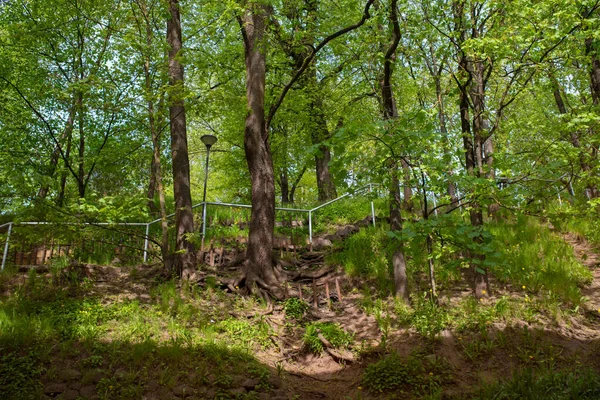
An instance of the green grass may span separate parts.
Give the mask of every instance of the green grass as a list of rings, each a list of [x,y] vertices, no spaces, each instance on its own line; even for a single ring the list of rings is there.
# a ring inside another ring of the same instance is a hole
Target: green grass
[[[83,380],[87,382],[96,370],[101,370],[105,376],[96,387],[101,398],[141,398],[146,384],[156,380],[169,387],[186,380],[190,385],[215,387],[226,395],[230,387],[221,382],[199,378],[198,382],[190,382],[180,371],[198,370],[202,375],[233,376],[259,376],[264,381],[266,368],[257,362],[251,354],[255,351],[273,346],[271,328],[261,317],[242,319],[231,318],[228,313],[256,305],[252,301],[245,299],[223,298],[224,293],[208,289],[204,291],[185,287],[180,290],[172,280],[157,285],[152,289],[149,303],[136,300],[114,301],[107,304],[99,297],[84,295],[75,283],[63,282],[63,286],[57,286],[55,280],[46,280],[31,274],[25,284],[8,297],[0,299],[0,385],[5,399],[41,398],[42,378],[46,375],[51,377],[60,372],[52,365],[59,365],[81,371]]]
[[[376,228],[370,227],[361,229],[359,232],[349,237],[342,243],[340,251],[332,253],[327,257],[326,262],[329,264],[341,265],[345,272],[352,277],[376,281],[378,288],[382,293],[387,294],[391,292],[392,286],[390,266],[391,253],[388,247],[390,240],[387,235],[387,228],[380,226]]]
[[[576,305],[580,304],[582,299],[579,287],[591,281],[592,276],[590,271],[575,259],[572,248],[546,226],[534,218],[520,215],[513,223],[490,223],[489,228],[495,238],[493,244],[502,257],[492,269],[493,274],[503,283],[510,283],[513,287],[528,293],[538,293],[543,291],[550,296],[556,296],[561,300]]]
[[[582,400],[594,400],[600,398],[600,375],[595,371],[588,369],[583,369],[567,371],[537,370],[530,368],[525,368],[515,372],[510,379],[491,385],[487,385],[471,398],[479,400],[491,399],[496,400],[536,400],[540,399],[555,400],[569,400],[573,399]]]
[[[568,232],[576,234],[585,239],[595,246],[600,246],[600,227],[597,209],[586,209],[583,214],[577,209],[565,204],[563,207],[553,211],[549,216],[551,222],[557,230],[564,232]]]
[[[415,398],[422,398],[426,396],[435,396],[440,393],[444,383],[448,382],[451,376],[450,367],[444,359],[419,353],[412,354],[408,359],[404,360],[394,352],[367,366],[362,377],[362,384],[369,391],[375,393],[404,393],[400,398],[406,398],[407,393]]]

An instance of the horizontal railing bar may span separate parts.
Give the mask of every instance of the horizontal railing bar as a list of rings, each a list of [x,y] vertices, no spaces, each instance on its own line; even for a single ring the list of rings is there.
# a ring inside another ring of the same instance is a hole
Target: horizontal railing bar
[[[357,189],[355,192],[351,193],[347,193],[335,199],[329,201],[310,210],[312,212],[338,201],[344,198],[363,191],[369,188],[368,184],[367,186]]]
[[[14,225],[76,225],[99,226],[145,226],[149,223],[86,223],[64,222],[33,222],[25,221],[23,222],[13,222]]]

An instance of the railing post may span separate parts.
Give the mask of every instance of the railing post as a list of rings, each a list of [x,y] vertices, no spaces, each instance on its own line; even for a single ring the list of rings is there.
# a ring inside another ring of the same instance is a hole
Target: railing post
[[[206,202],[204,202],[203,207],[203,213],[202,222],[203,220],[202,227],[202,236],[204,240],[204,238],[206,234],[206,212],[207,206]]]
[[[149,240],[149,231],[150,223],[146,224],[145,238],[144,249],[144,257],[143,262],[146,263],[147,261],[148,250]]]
[[[375,214],[374,203],[375,202],[371,201],[371,205],[372,221],[373,227],[376,227]],[[369,191],[371,194],[372,190],[372,184],[369,184]]]
[[[6,259],[8,254],[10,235],[11,235],[12,227],[13,223],[11,222],[8,226],[8,228],[6,240],[3,255],[1,268],[0,270],[3,271],[5,266]]]
[[[309,242],[311,245],[313,241],[312,238],[312,211],[310,210],[308,211],[309,221]]]

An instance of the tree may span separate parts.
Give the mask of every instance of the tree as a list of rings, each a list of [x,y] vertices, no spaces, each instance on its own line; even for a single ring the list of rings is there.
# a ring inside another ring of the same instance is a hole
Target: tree
[[[258,285],[276,297],[281,296],[281,288],[279,284],[283,278],[280,271],[274,268],[272,254],[275,211],[275,192],[273,162],[269,142],[269,130],[274,117],[289,91],[309,67],[319,51],[333,40],[363,25],[370,16],[369,10],[374,0],[368,0],[361,19],[357,23],[344,28],[324,38],[305,59],[270,107],[267,115],[265,111],[266,47],[265,33],[268,21],[274,10],[261,3],[249,2],[238,19],[242,34],[245,52],[246,80],[246,94],[248,106],[244,136],[244,146],[251,178],[252,208],[246,257],[243,273],[238,283],[252,290]]]
[[[188,152],[186,117],[184,99],[184,68],[181,62],[182,53],[182,38],[179,0],[169,0],[169,12],[170,16],[167,22],[167,41],[169,45],[169,104],[173,181],[173,188],[175,200],[176,240],[174,266],[182,278],[187,279],[191,276],[194,266],[194,246],[188,237],[194,231],[190,182],[190,170]]]

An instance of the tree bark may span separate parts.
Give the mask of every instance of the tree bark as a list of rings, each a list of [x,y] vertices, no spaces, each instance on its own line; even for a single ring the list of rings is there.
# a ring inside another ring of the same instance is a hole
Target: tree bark
[[[56,201],[57,206],[62,208],[64,204],[66,185],[68,174],[66,169],[62,171],[60,185],[59,194]],[[67,137],[67,144],[65,153],[64,158],[65,168],[67,168],[67,164],[70,157],[71,150],[72,144],[72,134]]]
[[[279,181],[281,192],[282,205],[283,204],[289,204],[290,202],[289,189],[289,183],[287,167],[281,168]]]
[[[246,87],[248,114],[246,118],[244,136],[244,146],[251,179],[251,192],[252,206],[247,250],[243,276],[241,283],[251,292],[259,288],[267,290],[277,297],[280,289],[278,278],[275,273],[272,261],[272,256],[275,210],[275,193],[273,163],[265,121],[265,107],[266,51],[264,38],[269,9],[261,4],[251,3],[240,20],[245,49]]]
[[[69,116],[66,123],[63,133],[59,140],[61,144],[68,140],[72,135],[74,127],[75,107],[73,106],[69,111]],[[57,168],[59,160],[61,155],[59,146],[55,146],[50,161],[48,171],[48,177],[53,178]],[[45,199],[49,192],[49,185],[45,184],[39,189],[38,194],[39,199]]]
[[[174,264],[183,279],[188,279],[193,272],[194,266],[194,245],[188,240],[187,235],[193,233],[194,227],[193,222],[192,203],[190,187],[190,172],[187,137],[186,117],[184,99],[184,69],[180,60],[182,47],[182,39],[179,0],[169,0],[170,17],[167,23],[167,40],[169,47],[169,71],[170,103],[169,107],[174,195],[176,210],[176,256],[174,260]]]
[[[307,165],[304,165],[302,169],[292,184],[289,196],[290,203],[293,204],[295,203],[295,193],[298,186],[303,176],[307,169]]]
[[[451,201],[451,206],[454,207],[459,202],[456,193],[456,186],[452,179],[453,173],[449,139],[445,112],[445,108],[443,94],[441,83],[441,68],[434,59],[432,67],[432,73],[435,73],[434,79],[438,109],[438,118],[443,142],[444,160],[449,168],[447,172],[448,176],[447,191]]]
[[[309,101],[308,110],[311,119],[309,127],[313,146],[318,146],[319,151],[315,155],[315,168],[318,193],[318,201],[325,202],[338,197],[335,185],[329,166],[331,159],[331,148],[325,143],[331,136],[327,124],[327,120],[324,109],[322,88],[323,84],[317,77],[316,57],[311,60],[306,75],[298,82],[301,90],[308,88]],[[296,69],[301,69],[305,59],[310,55],[311,48],[315,46],[315,36],[317,20],[318,1],[305,1],[305,10],[307,14],[307,20],[303,43],[303,51],[295,51],[291,49],[289,53],[294,60]]]
[[[572,131],[570,134],[570,140],[573,147],[579,150],[579,165],[586,175],[590,175],[591,168],[586,159],[585,153],[581,147],[581,144],[578,132]],[[558,109],[560,114],[564,116],[568,112],[562,96],[558,80],[552,75],[549,76],[552,84],[553,94]],[[595,198],[599,196],[598,190],[595,185],[587,182],[586,187],[590,197]]]
[[[391,42],[385,54],[382,78],[381,88],[383,108],[383,118],[391,125],[398,115],[392,84],[393,68],[396,57],[396,52],[400,39],[400,31],[398,17],[397,0],[392,0],[390,6],[389,19],[389,23],[392,29]],[[392,258],[392,263],[394,282],[394,293],[398,298],[407,303],[409,302],[409,295],[408,280],[406,268],[406,262],[404,254],[404,247],[402,241],[398,239],[394,239],[394,252]],[[389,190],[390,202],[390,231],[398,233],[402,231],[401,204],[399,186],[400,184],[398,176],[398,162],[395,154],[391,154],[389,169],[391,181]],[[406,173],[408,166],[402,159],[402,166],[405,173],[405,202],[407,184]]]
[[[151,58],[150,52],[154,41],[154,32],[151,23],[150,16],[148,12],[146,1],[139,1],[137,2],[143,17],[143,22],[145,27],[146,49],[140,53],[144,59],[144,69],[145,89],[147,100],[147,108],[149,124],[149,128],[153,146],[153,152],[151,164],[151,175],[149,184],[148,199],[148,204],[151,212],[155,214],[158,210],[161,220],[161,253],[163,261],[167,265],[169,260],[168,237],[168,225],[165,196],[163,182],[161,160],[161,145],[160,141],[161,133],[157,127],[156,118],[156,111],[153,97],[152,76],[150,68]],[[164,92],[161,92],[158,108],[159,115],[163,116],[162,112],[164,105]],[[157,192],[159,199],[159,209],[157,210],[154,200]]]
[[[83,99],[83,95],[80,91],[77,94],[77,105],[78,121],[79,135],[78,158],[78,183],[78,188],[79,198],[85,198],[85,191],[86,187],[85,182],[85,139],[84,120]]]
[[[586,38],[585,42],[586,52],[590,60],[590,89],[594,105],[600,105],[600,58],[598,52],[598,43],[592,38]]]
[[[329,147],[321,144],[319,147],[319,153],[315,157],[316,172],[318,192],[318,199],[320,202],[324,202],[335,199],[337,197],[337,193],[334,181],[329,169],[329,163],[331,159],[331,152]],[[312,143],[315,144],[316,140]]]
[[[469,176],[481,176],[483,170],[482,141],[483,119],[483,99],[484,91],[482,66],[472,62],[464,52],[460,46],[466,39],[466,30],[464,1],[456,0],[452,3],[455,23],[455,32],[457,33],[459,46],[457,47],[459,73],[463,78],[463,82],[459,82],[459,95],[461,128],[465,155],[465,167]],[[470,279],[473,293],[476,298],[481,298],[489,294],[487,271],[483,266],[484,256],[480,254],[471,254]],[[471,202],[470,215],[470,221],[473,228],[479,231],[483,226],[483,215],[479,202],[475,199]],[[471,129],[469,93],[473,101],[473,133]],[[473,240],[477,243],[482,243],[482,237],[478,234]]]

